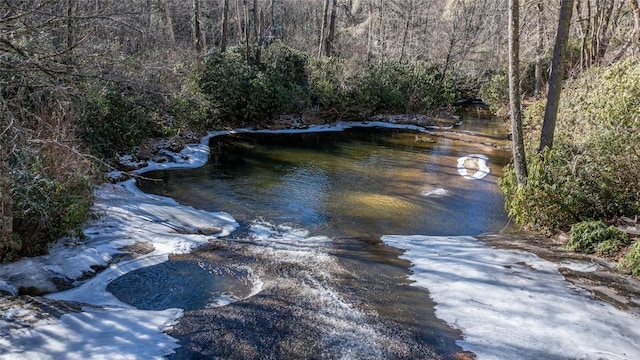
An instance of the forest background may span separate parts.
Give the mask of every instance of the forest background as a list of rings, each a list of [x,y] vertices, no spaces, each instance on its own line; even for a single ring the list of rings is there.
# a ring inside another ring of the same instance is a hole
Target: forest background
[[[148,138],[196,137],[209,130],[242,126],[266,126],[284,114],[321,119],[362,119],[377,113],[428,113],[449,108],[460,99],[482,99],[503,117],[509,113],[508,79],[510,0],[28,0],[9,0],[0,2],[0,262],[45,253],[48,244],[62,236],[82,236],[80,228],[90,216],[93,184],[104,181],[103,174],[112,168],[118,155],[136,152],[142,161],[146,155],[139,148]],[[519,11],[519,98],[537,101],[526,108],[523,127],[528,164],[527,182],[517,182],[511,169],[501,183],[510,215],[519,223],[551,234],[585,221],[583,231],[607,234],[608,224],[640,213],[638,178],[640,174],[640,117],[640,13],[637,0],[532,0],[515,3]],[[564,89],[558,112],[555,144],[542,152],[536,151],[546,100],[547,84],[562,4],[570,6],[574,15],[564,19],[571,26],[564,64]],[[576,250],[618,257],[623,269],[640,273],[640,244],[616,233],[593,240],[593,236]]]

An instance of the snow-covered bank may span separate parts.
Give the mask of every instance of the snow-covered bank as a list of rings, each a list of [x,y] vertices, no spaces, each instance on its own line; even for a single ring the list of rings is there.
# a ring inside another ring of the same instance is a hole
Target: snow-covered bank
[[[460,329],[465,339],[458,343],[466,350],[476,353],[479,360],[490,359],[640,359],[640,318],[635,314],[619,310],[609,304],[591,299],[588,293],[571,286],[558,271],[558,265],[544,260],[530,253],[492,248],[471,237],[397,236],[384,236],[383,240],[386,244],[406,251],[402,257],[412,262],[414,285],[428,289],[436,304],[436,315],[451,325]]]
[[[182,315],[182,310],[142,311],[122,303],[105,289],[108,283],[127,272],[166,261],[169,255],[189,252],[214,237],[226,236],[238,226],[229,214],[207,212],[179,205],[173,199],[141,193],[131,181],[115,185],[105,184],[96,190],[95,209],[102,217],[89,223],[84,229],[87,239],[83,242],[71,239],[62,240],[53,245],[50,254],[0,266],[0,288],[15,294],[20,287],[35,287],[43,291],[56,291],[55,278],[74,280],[94,271],[95,266],[107,268],[85,282],[76,282],[79,286],[67,291],[50,294],[49,298],[76,301],[104,308],[84,307],[83,312],[65,314],[59,319],[47,318],[16,326],[24,315],[14,311],[18,315],[4,314],[0,320],[0,359],[31,358],[37,359],[74,358],[135,359],[158,358],[171,352],[178,344],[162,331]],[[151,244],[150,251],[131,259],[112,262],[121,249],[141,243]]]

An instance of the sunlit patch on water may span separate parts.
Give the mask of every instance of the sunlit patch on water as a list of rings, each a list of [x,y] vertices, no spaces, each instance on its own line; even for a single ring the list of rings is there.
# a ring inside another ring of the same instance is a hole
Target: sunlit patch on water
[[[107,290],[113,294],[121,301],[142,310],[163,310],[171,308],[181,308],[185,310],[192,310],[225,305],[251,295],[256,290],[252,273],[247,269],[229,267],[222,264],[211,263],[200,260],[173,260],[130,272],[114,280],[107,286]]]

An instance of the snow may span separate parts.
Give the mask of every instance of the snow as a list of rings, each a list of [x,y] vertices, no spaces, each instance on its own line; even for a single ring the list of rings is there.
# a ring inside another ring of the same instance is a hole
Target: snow
[[[43,321],[32,327],[23,328],[12,332],[10,337],[0,337],[0,359],[106,359],[160,359],[169,354],[177,347],[176,340],[161,332],[183,314],[180,309],[170,309],[162,311],[147,311],[118,308],[96,308],[84,307],[83,312],[66,314],[58,320]]]
[[[16,323],[9,320],[25,315],[14,309],[1,314],[10,321],[0,321],[0,359],[59,359],[137,359],[160,358],[171,353],[178,346],[175,340],[161,332],[182,316],[182,309],[169,309],[161,311],[142,311],[122,303],[105,289],[110,281],[128,272],[167,261],[170,254],[188,253],[213,237],[226,236],[236,228],[237,224],[231,216],[222,212],[208,212],[180,205],[172,199],[141,193],[131,180],[116,185],[106,184],[96,190],[95,210],[103,216],[85,226],[86,242],[65,238],[52,246],[50,254],[1,266],[0,273],[4,290],[15,294],[20,286],[35,286],[41,289],[55,289],[52,279],[56,277],[77,278],[86,272],[93,272],[91,265],[107,266],[105,270],[70,290],[47,295],[52,299],[76,301],[87,304],[80,313],[65,314],[60,319],[48,318],[28,322],[27,326],[12,327]],[[133,259],[108,264],[121,247],[130,246],[138,243],[153,244],[153,251]],[[212,235],[203,235],[212,231],[218,231]]]
[[[486,155],[478,154],[473,154],[462,157],[460,157],[457,162],[457,168],[460,175],[467,179],[479,180],[485,177],[490,173],[490,169],[487,164],[489,159]]]
[[[431,296],[436,303],[436,315],[451,325],[460,329],[465,339],[458,342],[463,349],[476,353],[479,360],[490,359],[640,359],[640,336],[639,317],[635,314],[622,311],[609,304],[591,299],[588,292],[572,287],[557,270],[561,265],[552,263],[526,252],[491,248],[471,237],[401,236],[383,236],[383,243],[406,251],[402,257],[413,263],[411,279],[414,285],[428,289]]]

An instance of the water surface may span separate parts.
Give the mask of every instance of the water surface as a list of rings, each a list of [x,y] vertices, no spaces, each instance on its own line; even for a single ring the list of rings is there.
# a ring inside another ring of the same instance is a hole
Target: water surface
[[[233,134],[212,138],[210,161],[199,169],[152,172],[145,175],[163,180],[139,184],[144,191],[171,197],[183,204],[211,211],[227,211],[243,225],[229,240],[221,240],[193,255],[195,259],[208,259],[220,251],[242,254],[242,266],[248,266],[266,282],[263,291],[249,299],[218,308],[188,312],[171,335],[178,338],[183,346],[173,359],[183,359],[199,357],[256,358],[267,355],[276,358],[342,358],[360,344],[356,358],[457,358],[459,333],[434,316],[434,305],[425,289],[409,286],[410,263],[399,258],[401,251],[384,245],[380,237],[391,234],[468,235],[501,231],[509,224],[496,183],[510,157],[506,130],[501,121],[482,112],[470,112],[462,116],[463,126],[430,133],[377,128],[354,128],[339,132],[293,134]],[[458,159],[473,154],[487,155],[490,174],[478,180],[467,179],[458,172]],[[303,238],[291,238],[276,227],[283,224],[308,231],[308,235],[330,238],[328,249],[302,246]],[[275,229],[268,239],[252,239],[252,224]],[[332,320],[316,318],[327,314],[342,314]],[[344,335],[338,341],[331,333]],[[323,330],[322,323],[334,324]],[[349,316],[348,325],[340,319]],[[209,339],[226,337],[213,343]],[[279,319],[288,318],[286,326]]]

